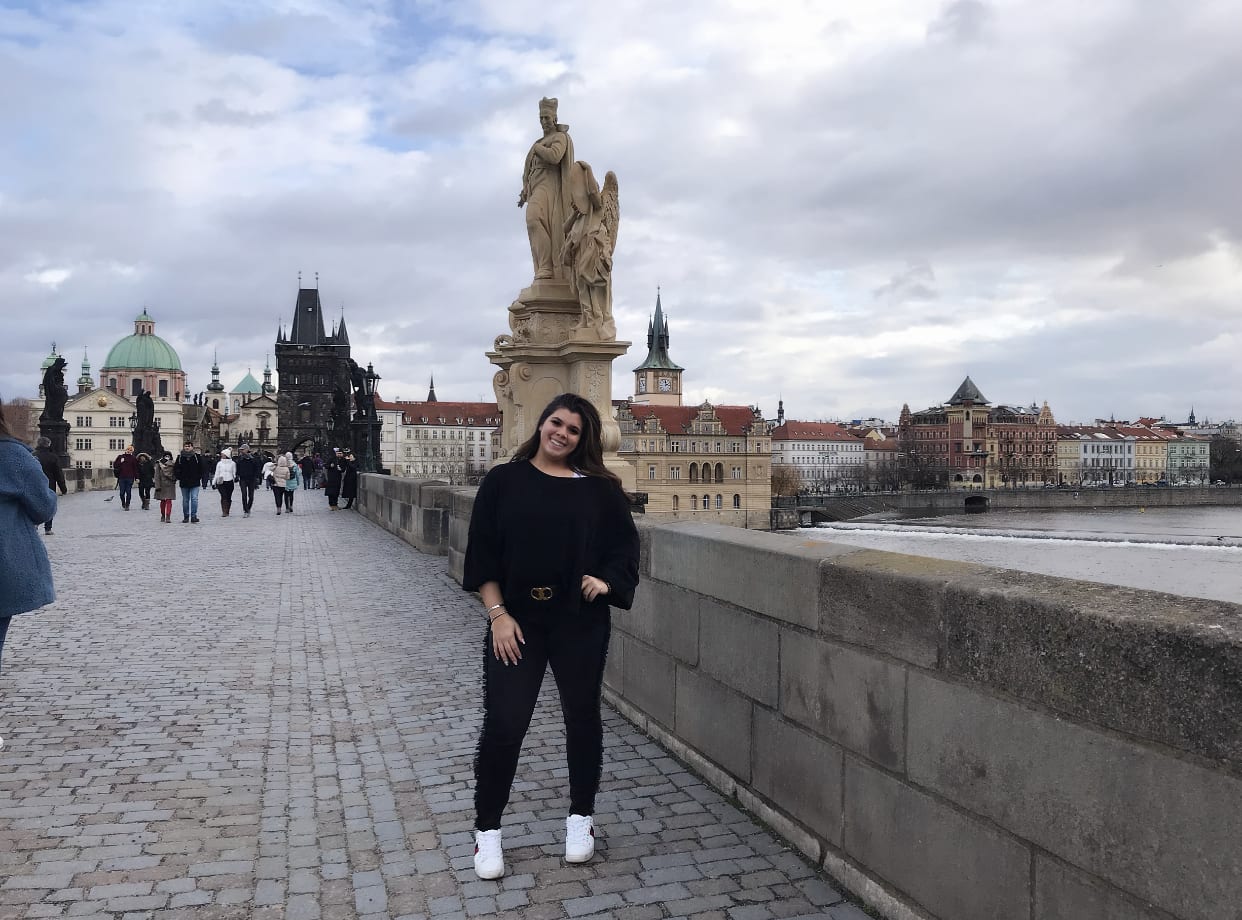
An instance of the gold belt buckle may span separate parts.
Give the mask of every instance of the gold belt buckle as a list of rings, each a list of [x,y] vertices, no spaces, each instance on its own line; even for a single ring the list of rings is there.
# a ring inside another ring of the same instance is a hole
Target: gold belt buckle
[[[554,593],[552,587],[533,587],[530,592],[530,596],[537,601],[546,601],[551,599]]]

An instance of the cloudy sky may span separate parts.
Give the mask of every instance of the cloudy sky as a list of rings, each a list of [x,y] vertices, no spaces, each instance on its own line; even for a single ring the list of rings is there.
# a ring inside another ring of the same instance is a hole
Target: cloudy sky
[[[629,395],[659,285],[671,325],[673,358],[684,366],[688,400],[756,404],[772,417],[779,397],[795,419],[885,417],[944,401],[968,373],[994,403],[1049,402],[1060,421],[1144,416],[1242,418],[1238,368],[1242,347],[1242,32],[1231,0],[1012,0],[612,0],[608,3],[519,0],[53,0],[0,3],[0,108],[6,141],[0,145],[0,394],[31,395],[53,338],[76,374],[85,347],[95,369],[145,305],[180,355],[194,391],[206,385],[215,350],[227,385],[262,366],[302,280],[348,320],[355,356],[375,362],[386,398],[423,398],[432,373],[441,399],[493,399],[486,349],[507,328],[506,307],[532,276],[522,213],[515,207],[524,152],[538,135],[537,100],[556,95],[580,159],[619,175],[622,217],[613,284],[618,336],[635,344],[615,366],[614,396]]]

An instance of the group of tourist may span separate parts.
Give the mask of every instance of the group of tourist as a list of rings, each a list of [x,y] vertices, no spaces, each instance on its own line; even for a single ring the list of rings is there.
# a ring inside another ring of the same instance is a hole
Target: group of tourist
[[[252,451],[248,444],[240,444],[236,458],[231,448],[224,448],[216,459],[207,458],[188,441],[176,458],[168,451],[155,461],[144,453],[135,454],[133,446],[128,447],[113,463],[122,510],[130,510],[133,487],[137,482],[142,511],[149,509],[152,492],[159,503],[161,523],[171,523],[174,502],[180,489],[183,523],[199,523],[199,503],[202,490],[212,488],[219,494],[222,518],[230,517],[235,493],[240,495],[243,517],[251,516],[256,491],[263,486],[272,492],[277,515],[293,513],[294,496],[299,489],[324,489],[330,510],[340,510],[339,501],[344,498],[346,510],[353,508],[358,488],[358,467],[351,451],[334,448],[332,457],[324,464],[317,455],[308,454],[299,459],[291,452],[273,455]]]

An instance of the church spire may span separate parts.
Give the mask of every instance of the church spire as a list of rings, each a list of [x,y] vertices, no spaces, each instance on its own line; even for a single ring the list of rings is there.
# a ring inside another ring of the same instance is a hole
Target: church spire
[[[85,347],[81,367],[81,374],[77,381],[78,393],[83,394],[89,392],[94,386],[90,371],[90,365]]]
[[[652,370],[671,370],[680,371],[684,369],[672,361],[668,354],[669,344],[669,335],[668,326],[663,313],[660,292],[657,288],[657,300],[654,316],[649,324],[648,341],[648,355],[642,364],[634,369],[635,371]]]
[[[224,392],[224,387],[219,378],[220,370],[218,364],[218,354],[213,351],[212,380],[207,386],[207,390],[213,392]]]
[[[270,356],[265,355],[265,366],[263,375],[264,381],[262,387],[262,392],[266,394],[273,393],[275,389],[271,381],[272,371],[270,365]]]
[[[437,402],[437,399],[434,386],[434,377],[433,373],[430,377],[430,386],[428,396],[426,401],[432,403]]]

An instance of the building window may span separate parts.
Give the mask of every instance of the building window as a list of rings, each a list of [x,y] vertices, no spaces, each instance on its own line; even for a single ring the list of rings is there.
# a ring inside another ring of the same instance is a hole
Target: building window
[[[672,498],[672,510],[675,512],[679,511],[679,496],[675,495]]]
[[[92,442],[90,438],[77,438],[75,444],[75,449],[81,451],[87,451],[92,449]]]
[[[734,509],[740,509],[740,494],[734,494],[732,498],[732,504]]]
[[[168,396],[168,380],[159,380],[157,386],[158,397],[167,398]]]
[[[736,480],[737,479],[742,479],[742,468],[737,466],[731,467],[731,478]]]
[[[681,476],[681,466],[671,466],[670,469],[670,479],[675,480],[680,480]]]
[[[721,510],[723,506],[722,501],[722,495],[718,494],[715,497],[715,510]]]
[[[648,479],[652,480],[656,479],[656,469],[657,469],[655,465],[649,465],[649,474]]]
[[[709,510],[710,506],[710,496],[706,494],[702,495],[702,504],[701,506],[703,510]]]

